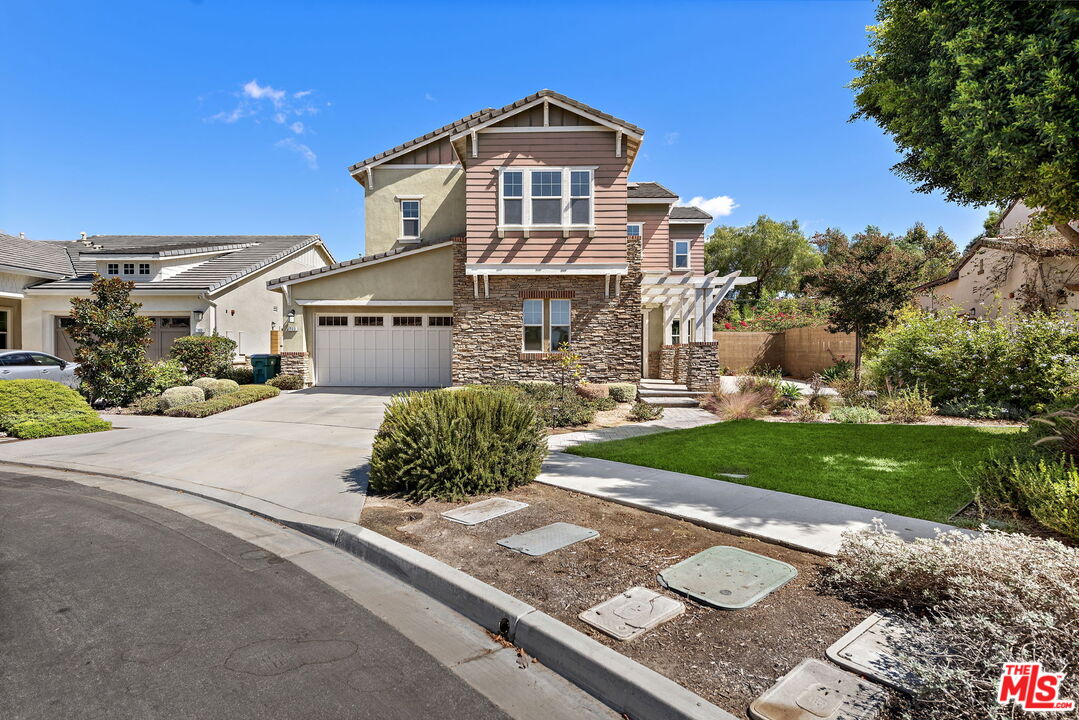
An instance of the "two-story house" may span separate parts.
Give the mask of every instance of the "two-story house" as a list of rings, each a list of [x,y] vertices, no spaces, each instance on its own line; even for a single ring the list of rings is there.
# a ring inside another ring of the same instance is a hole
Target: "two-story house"
[[[703,273],[704,230],[713,218],[698,208],[676,206],[678,196],[657,183],[628,181],[645,133],[642,128],[554,92],[543,90],[499,109],[486,108],[353,165],[349,172],[365,191],[366,256],[274,279],[267,286],[284,294],[284,368],[320,385],[438,386],[503,380],[556,379],[560,348],[567,344],[581,356],[585,376],[592,382],[638,382],[643,375],[663,375],[701,387],[714,381],[719,368],[712,336],[712,313],[731,287],[753,279]]]
[[[266,281],[281,274],[299,272],[329,265],[335,260],[318,236],[133,236],[93,235],[77,241],[40,241],[0,234],[0,349],[38,350],[71,360],[75,351],[64,328],[69,324],[70,298],[89,296],[94,274],[120,278],[133,282],[132,298],[141,304],[140,313],[154,320],[147,356],[153,361],[167,356],[171,343],[180,336],[218,333],[236,340],[240,356],[271,351],[271,329],[281,321],[281,295],[266,288]]]

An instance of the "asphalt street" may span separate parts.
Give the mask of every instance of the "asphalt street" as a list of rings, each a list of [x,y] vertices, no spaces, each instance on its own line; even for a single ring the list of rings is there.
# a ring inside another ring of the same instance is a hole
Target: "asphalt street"
[[[10,720],[26,718],[256,718],[491,719],[507,717],[486,698],[389,625],[332,588],[276,555],[186,516],[142,501],[55,479],[0,471],[0,717]]]

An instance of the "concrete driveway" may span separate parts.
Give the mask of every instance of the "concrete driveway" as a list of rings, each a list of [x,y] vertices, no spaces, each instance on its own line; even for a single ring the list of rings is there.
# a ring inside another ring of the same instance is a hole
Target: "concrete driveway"
[[[172,418],[155,416],[108,416],[116,429],[103,433],[0,443],[0,460],[131,477],[191,491],[245,507],[258,507],[258,501],[308,514],[356,523],[363,505],[372,442],[389,398],[407,388],[313,388],[287,394],[203,419]]]

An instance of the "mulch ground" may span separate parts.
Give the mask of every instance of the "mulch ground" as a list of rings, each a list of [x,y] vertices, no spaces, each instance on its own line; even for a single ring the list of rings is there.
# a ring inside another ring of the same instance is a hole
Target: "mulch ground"
[[[815,588],[824,558],[749,538],[710,530],[686,522],[535,483],[499,496],[530,503],[528,508],[475,526],[464,526],[441,518],[439,512],[464,504],[429,502],[418,506],[395,498],[369,497],[361,517],[361,524],[432,556],[533,605],[586,634],[662,674],[739,717],[747,718],[748,704],[804,658],[824,658],[825,649],[869,614]],[[710,608],[683,597],[686,613],[626,643],[614,640],[578,620],[578,613],[637,584],[676,597],[657,583],[658,572],[702,550],[717,545],[735,546],[795,565],[800,575],[747,610],[728,611]],[[600,536],[539,557],[526,556],[495,545],[498,539],[559,521],[570,522],[597,530]]]

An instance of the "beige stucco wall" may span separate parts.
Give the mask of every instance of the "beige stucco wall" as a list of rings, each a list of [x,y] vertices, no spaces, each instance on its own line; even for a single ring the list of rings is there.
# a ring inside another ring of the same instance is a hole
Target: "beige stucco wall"
[[[464,173],[459,166],[430,168],[398,169],[388,164],[373,169],[374,189],[365,190],[365,255],[385,252],[397,246],[401,228],[400,207],[396,195],[422,195],[420,206],[420,229],[422,240],[447,238],[464,234],[466,225]]]
[[[318,306],[302,305],[296,301],[308,300],[376,303],[380,301],[453,301],[453,250],[451,245],[401,256],[391,260],[358,265],[353,268],[289,286],[289,302],[283,307],[282,317],[292,308],[296,311],[296,331],[283,333],[283,350],[287,352],[307,351],[314,344],[309,326],[315,313],[347,312],[355,314],[389,312],[388,306],[366,305]],[[399,313],[420,312],[449,312],[451,306],[443,305],[396,307]]]
[[[1053,287],[1079,283],[1079,258],[1051,258],[1043,260],[1041,270],[1032,258],[1000,249],[983,247],[960,269],[958,278],[916,296],[916,301],[922,309],[936,310],[950,307],[960,309],[977,317],[993,317],[1012,314],[1021,297],[1023,285],[1034,280],[1039,288],[1045,278]],[[1055,306],[1061,309],[1079,309],[1079,295],[1072,291],[1065,291],[1063,302]],[[996,282],[1002,276],[1004,281]]]

